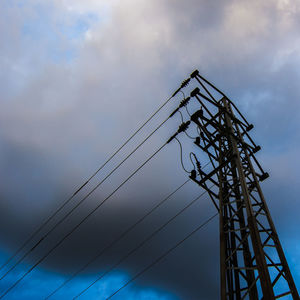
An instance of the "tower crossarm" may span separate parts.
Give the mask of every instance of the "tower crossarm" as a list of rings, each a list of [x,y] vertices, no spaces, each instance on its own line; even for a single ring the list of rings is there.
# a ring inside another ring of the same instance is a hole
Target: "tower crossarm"
[[[195,126],[199,134],[194,141],[200,153],[196,154],[197,170],[193,170],[189,176],[192,180],[207,191],[214,204],[219,212],[221,292],[221,299],[276,299],[284,296],[299,300],[299,296],[262,191],[260,183],[268,177],[268,173],[264,171],[254,155],[260,150],[260,146],[256,145],[249,133],[253,127],[241,113],[233,102],[223,93],[195,71],[190,78],[195,78],[199,86],[192,91],[189,100],[195,98],[200,106],[190,117],[190,126]],[[208,171],[202,170],[200,160],[204,153],[211,163]]]

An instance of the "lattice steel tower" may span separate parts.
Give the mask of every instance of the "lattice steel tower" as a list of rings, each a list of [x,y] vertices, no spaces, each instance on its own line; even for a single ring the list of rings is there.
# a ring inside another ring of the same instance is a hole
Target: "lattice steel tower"
[[[259,183],[268,177],[255,157],[255,153],[261,149],[250,137],[249,132],[253,127],[247,121],[234,104],[217,88],[195,71],[187,81],[183,82],[182,87],[184,89],[191,79],[198,85],[191,93],[171,115],[175,114],[178,110],[189,103],[191,99],[197,100],[199,110],[192,114],[189,121],[182,124],[177,133],[168,140],[170,141],[179,133],[185,130],[190,126],[196,126],[199,135],[194,142],[199,148],[200,152],[204,152],[210,160],[210,170],[204,171],[201,167],[199,155],[194,155],[195,164],[197,168],[191,172],[190,178],[207,191],[211,199],[219,212],[220,248],[221,299],[275,299],[283,297],[290,299],[300,299],[269,211]]]

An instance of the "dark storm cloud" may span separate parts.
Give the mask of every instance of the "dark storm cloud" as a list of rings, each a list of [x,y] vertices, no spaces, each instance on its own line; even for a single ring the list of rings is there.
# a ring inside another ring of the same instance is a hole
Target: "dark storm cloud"
[[[296,190],[289,188],[296,185],[299,177],[297,154],[300,146],[294,139],[299,136],[299,39],[297,34],[299,27],[299,8],[290,2],[230,1],[222,4],[218,1],[133,1],[127,0],[112,6],[108,21],[90,26],[81,41],[67,41],[57,33],[57,23],[71,25],[73,10],[66,10],[66,4],[55,3],[49,10],[38,10],[50,15],[49,30],[58,38],[22,36],[23,26],[36,15],[35,7],[6,7],[1,14],[12,19],[13,26],[1,31],[1,59],[2,73],[1,130],[1,169],[4,175],[1,184],[1,215],[3,249],[15,249],[32,230],[52,211],[88,177],[116,146],[121,144],[128,136],[177,86],[196,67],[234,100],[256,128],[253,133],[263,148],[260,159],[273,176],[265,186],[270,205],[280,232],[285,238],[290,225],[285,215],[294,215],[299,203]],[[178,185],[187,178],[179,165],[178,146],[174,143],[166,148],[155,162],[119,192],[42,264],[44,269],[69,274],[111,241]],[[199,293],[206,299],[216,299],[218,295],[218,228],[216,220],[147,274],[135,284],[142,286],[153,286],[170,291],[183,299],[199,299]],[[133,274],[189,232],[214,211],[211,204],[205,196],[197,205],[121,266],[121,270]],[[89,199],[87,203],[50,237],[47,246],[52,245],[75,224],[176,130],[179,118],[163,130],[133,159]],[[86,272],[90,274],[109,266],[199,193],[197,187],[190,185],[191,190],[186,189],[152,217]],[[76,49],[77,55],[70,63],[55,64],[51,52],[60,42]],[[26,260],[32,263],[47,250],[43,244]],[[166,115],[176,106],[174,102],[167,108]],[[65,14],[69,17],[67,24],[63,22]],[[97,4],[91,0],[91,7],[96,8]],[[85,11],[86,7],[74,2]]]

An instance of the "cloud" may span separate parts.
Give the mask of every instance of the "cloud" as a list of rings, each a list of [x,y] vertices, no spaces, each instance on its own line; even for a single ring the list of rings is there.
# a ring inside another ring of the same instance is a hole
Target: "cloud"
[[[0,132],[1,139],[0,162],[5,177],[1,184],[2,232],[3,250],[15,249],[22,239],[67,197],[80,182],[95,170],[113,149],[119,145],[177,88],[178,84],[196,68],[234,100],[255,127],[253,134],[264,150],[258,155],[263,165],[273,175],[264,188],[284,239],[290,225],[287,216],[293,213],[299,205],[296,186],[299,173],[297,166],[297,155],[299,148],[299,58],[299,5],[290,1],[230,1],[222,4],[218,1],[145,1],[141,0],[105,1],[29,1],[26,6],[17,1],[0,3],[0,40],[1,91]],[[67,274],[76,269],[85,259],[129,224],[186,178],[180,168],[177,144],[171,144],[157,160],[120,193],[44,265],[45,270],[55,270]],[[215,299],[218,291],[218,226],[212,226],[143,278],[140,283],[172,291],[183,298],[194,299],[200,289],[207,299]],[[79,220],[88,211],[176,130],[180,120],[174,119],[152,139],[134,159],[130,160],[118,174],[104,185],[76,215],[56,232],[49,244]],[[206,198],[198,206],[200,216],[191,211],[173,229],[153,242],[150,247],[123,266],[123,271],[133,275],[148,258],[158,256],[161,250],[189,231],[213,210]],[[94,272],[112,263],[119,255],[168,217],[199,192],[196,186],[175,198],[162,212],[148,222],[118,249],[87,272]],[[166,117],[179,102],[179,97],[164,112]],[[32,263],[46,248],[42,248],[27,261]],[[281,205],[281,197],[287,197],[290,205]],[[134,149],[132,144],[124,150]],[[154,120],[157,125],[162,118]],[[296,234],[287,239],[296,239]]]

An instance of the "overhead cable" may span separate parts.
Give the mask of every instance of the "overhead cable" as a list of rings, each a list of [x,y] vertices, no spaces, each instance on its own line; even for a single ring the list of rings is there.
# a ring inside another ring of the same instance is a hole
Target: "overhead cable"
[[[191,180],[189,179],[188,179],[165,198],[155,206],[147,213],[131,226],[112,242],[99,252],[83,266],[70,277],[66,280],[57,288],[50,294],[44,299],[48,299],[51,297],[73,279],[80,273],[86,269],[89,265],[99,258],[107,251],[111,248],[119,241],[123,238],[151,214],[170,198],[187,183]],[[202,167],[204,168],[211,163],[209,162]]]
[[[46,258],[59,246],[63,243],[63,241],[67,238],[75,231],[93,214],[112,196],[124,185],[144,166],[158,153],[168,144],[166,143],[165,143],[160,147],[141,165],[125,180],[112,192],[99,204],[89,213],[75,226],[58,242],[41,258],[31,267],[16,281],[1,295],[0,294],[0,299],[1,299],[5,296],[15,287],[33,270]]]
[[[219,214],[217,213],[216,213],[196,228],[188,235],[183,239],[176,244],[165,252],[159,257],[141,271],[128,281],[116,291],[107,298],[106,299],[106,300],[110,299],[120,291],[131,283],[147,271],[153,266],[159,262],[164,258],[170,253],[183,243],[194,234],[197,232],[206,225],[214,218]]]
[[[184,171],[189,174],[192,172],[190,171],[188,171],[185,167],[183,161],[183,154],[182,145],[181,143],[177,138],[176,136],[175,138],[177,141],[180,147],[180,159],[181,165]]]
[[[0,280],[4,279],[15,267],[19,264],[33,251],[52,233],[55,229],[56,228],[67,218],[82,204],[83,204],[86,199],[97,189],[119,168],[122,164],[140,148],[152,135],[164,125],[169,118],[170,117],[168,117],[138,145],[135,149],[124,158],[107,176],[103,179],[85,196],[65,215],[49,230],[42,236],[38,242],[36,242],[34,246],[29,249],[18,259],[16,263],[15,263],[1,276]]]
[[[118,266],[125,260],[144,245],[147,242],[151,239],[167,226],[170,223],[174,220],[186,210],[198,201],[207,191],[205,191],[202,193],[188,204],[172,217],[157,229],[141,242],[133,249],[130,251],[111,267],[107,270],[99,277],[95,280],[86,288],[79,293],[73,298],[75,299],[82,295],[84,293],[91,287]]]
[[[190,77],[182,82],[181,86],[174,92],[172,96],[167,99],[144,123],[116,150],[89,178],[66,200],[37,228],[25,241],[0,267],[0,271],[13,259],[31,242],[34,238],[53,218],[73,199],[77,193],[85,187],[104,167],[124,148],[145,126],[173,97],[183,88],[189,84]]]
[[[126,230],[113,241],[99,252],[82,267],[77,271],[50,294],[44,299],[48,299],[51,297],[64,286],[73,279],[80,273],[84,270],[92,263],[110,249],[119,241],[123,238],[136,227],[151,214],[170,198],[187,183],[191,180],[189,179],[188,179],[165,198],[156,205],[148,212]]]

